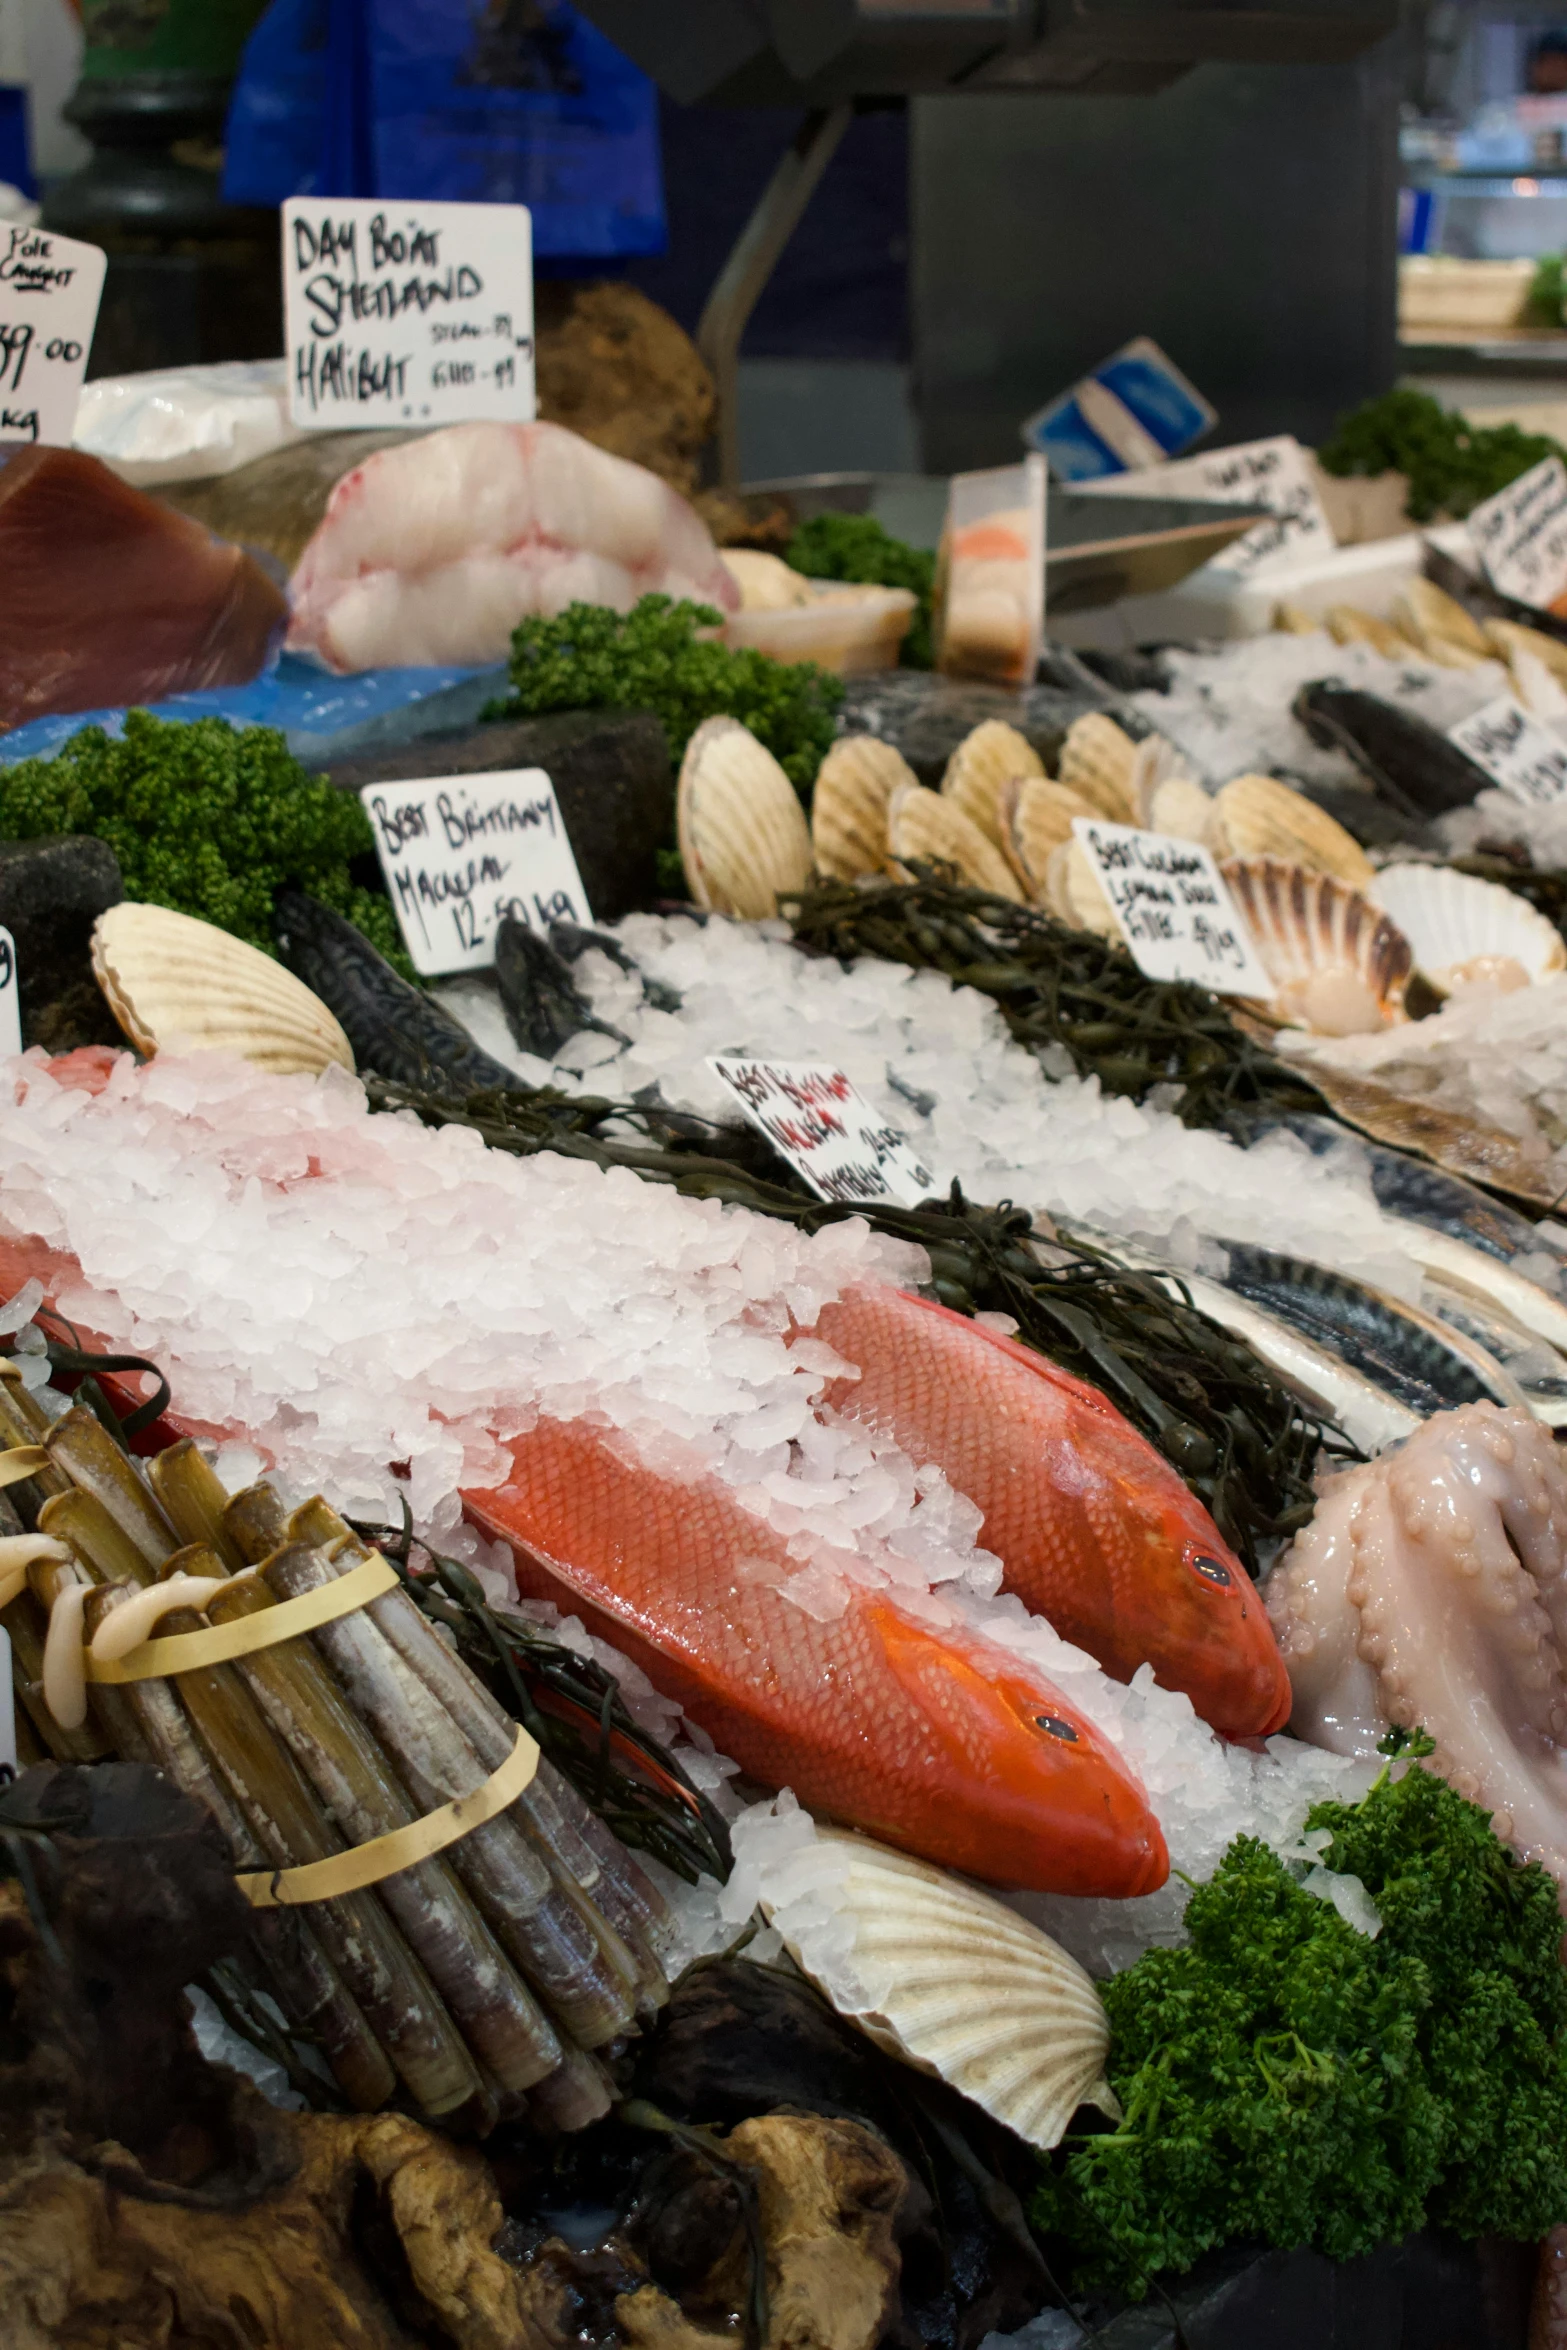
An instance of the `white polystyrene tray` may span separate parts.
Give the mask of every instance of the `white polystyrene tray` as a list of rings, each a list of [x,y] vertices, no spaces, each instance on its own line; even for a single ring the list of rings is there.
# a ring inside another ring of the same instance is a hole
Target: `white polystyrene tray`
[[[1349,604],[1378,617],[1386,617],[1403,584],[1420,572],[1426,539],[1460,561],[1473,561],[1466,527],[1460,523],[1344,547],[1262,577],[1242,580],[1216,563],[1205,564],[1171,589],[1078,614],[1047,615],[1048,635],[1074,649],[1119,650],[1143,643],[1238,638],[1266,633],[1281,602],[1320,618],[1335,604]]]

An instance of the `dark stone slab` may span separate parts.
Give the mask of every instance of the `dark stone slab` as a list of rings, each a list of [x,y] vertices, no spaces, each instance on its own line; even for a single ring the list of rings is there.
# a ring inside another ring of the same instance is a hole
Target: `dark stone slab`
[[[9,930],[16,946],[23,1042],[59,1052],[78,1042],[119,1040],[119,1033],[92,977],[89,951],[92,926],[97,917],[124,895],[118,862],[106,842],[87,836],[47,836],[19,842],[0,842],[0,924]]]
[[[662,725],[650,712],[585,711],[487,723],[399,748],[331,762],[321,770],[339,788],[357,791],[366,785],[539,767],[551,777],[595,920],[613,920],[659,898],[655,851],[675,844],[675,785]]]

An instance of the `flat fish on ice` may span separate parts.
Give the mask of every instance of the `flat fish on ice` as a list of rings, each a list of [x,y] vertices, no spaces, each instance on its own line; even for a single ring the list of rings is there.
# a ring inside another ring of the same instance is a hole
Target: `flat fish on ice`
[[[124,482],[102,461],[73,450],[39,447],[0,456],[0,577],[4,616],[0,632],[0,731],[47,714],[159,701],[173,694],[248,681],[261,671],[284,627],[287,612],[280,592],[248,555]]]
[[[627,612],[646,592],[661,592],[732,610],[739,593],[695,510],[651,471],[611,455],[557,424],[470,423],[378,452],[339,479],[293,576],[289,650],[312,655],[338,674],[384,665],[481,664],[503,661],[518,622],[584,601]]]

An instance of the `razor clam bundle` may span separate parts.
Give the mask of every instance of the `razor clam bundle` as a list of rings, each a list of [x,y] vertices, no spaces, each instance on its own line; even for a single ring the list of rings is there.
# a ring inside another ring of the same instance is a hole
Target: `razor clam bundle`
[[[85,1761],[108,1753],[154,1764],[218,1820],[255,1915],[240,2001],[265,1991],[307,2050],[303,2085],[366,2111],[396,2100],[449,2129],[481,2133],[505,2116],[572,2131],[604,2115],[613,2095],[603,2059],[663,2005],[672,1928],[667,1906],[627,1848],[439,1632],[394,1565],[319,1497],[290,1513],[265,1482],[230,1498],[193,1442],[181,1439],[140,1466],[81,1403],[51,1423],[11,1362],[0,1363],[0,1507],[11,1528],[0,1547],[0,1589],[24,1723],[24,1754]]]

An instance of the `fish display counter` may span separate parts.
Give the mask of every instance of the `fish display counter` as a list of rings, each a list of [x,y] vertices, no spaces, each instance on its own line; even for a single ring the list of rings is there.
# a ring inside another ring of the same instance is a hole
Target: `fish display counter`
[[[1510,693],[1546,734],[1567,712],[1567,630],[1449,567],[1387,618],[1092,663],[1051,645],[1017,692],[939,674],[941,564],[863,516],[696,504],[660,475],[554,423],[292,438],[184,485],[70,450],[0,466],[0,537],[19,590],[0,631],[0,1014],[17,1022],[0,1080],[0,1930],[0,2279],[27,2350],[182,2340],[486,2350],[514,2343],[834,2350],[1254,2341],[1288,2322],[1326,2345],[1567,2340],[1567,1476],[1555,1444],[1567,1417],[1567,846],[1553,799],[1504,793],[1472,722]],[[1099,831],[1190,852],[1220,880],[1263,982],[1240,996],[1143,967],[1091,843]],[[445,806],[475,915],[494,778],[524,778],[569,849],[580,900],[496,874],[482,952],[429,951],[391,855]],[[860,1117],[867,1155],[828,1183],[812,1150]]]

